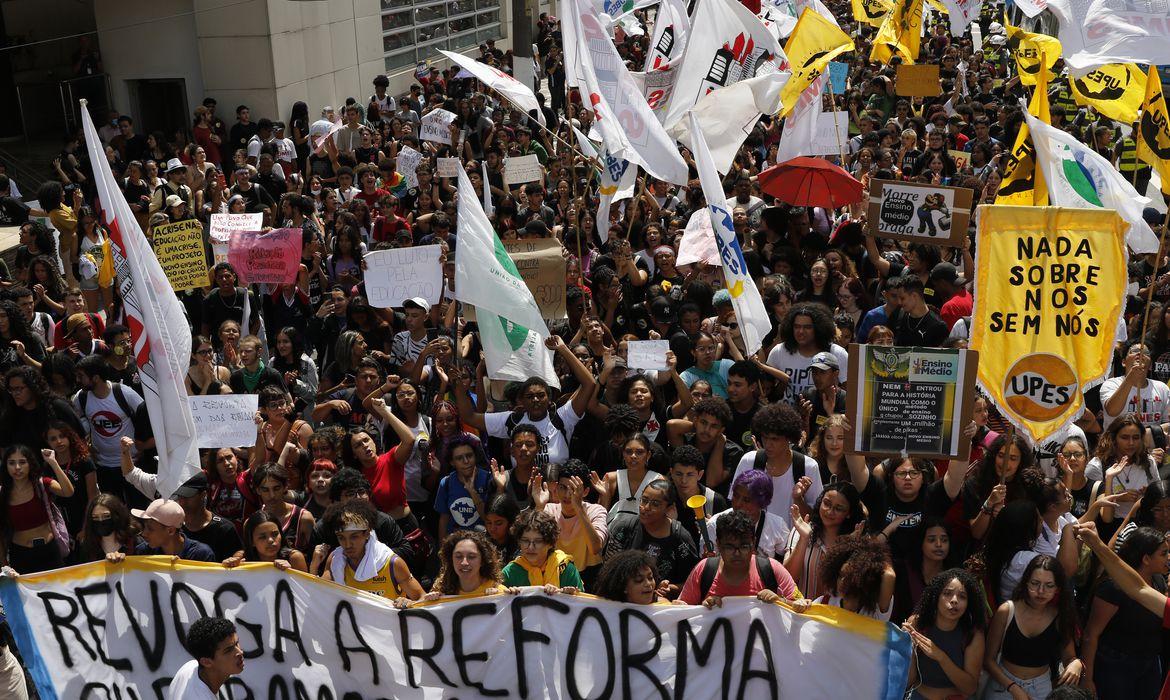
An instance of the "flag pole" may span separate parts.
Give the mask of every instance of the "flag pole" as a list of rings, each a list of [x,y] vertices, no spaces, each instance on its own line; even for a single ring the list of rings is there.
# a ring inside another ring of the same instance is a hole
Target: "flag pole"
[[[577,211],[576,219],[573,223],[573,228],[576,232],[576,241],[578,268],[578,286],[583,286],[583,260],[581,240],[583,233],[580,229],[581,211],[577,204],[583,204],[583,200],[579,200],[578,195],[578,178],[576,170],[575,162],[571,168],[571,179],[574,207]],[[574,143],[579,145],[579,140],[572,126],[571,118],[568,122],[570,126],[569,134]]]
[[[841,167],[846,167],[847,163],[845,156],[844,148],[841,141],[839,132],[837,129],[837,124],[835,115],[836,111],[835,95],[832,86],[831,75],[826,83],[829,92],[831,104],[831,109],[830,114],[833,120],[833,129],[837,144]]]
[[[1159,243],[1158,252],[1153,267],[1153,272],[1151,281],[1147,291],[1147,297],[1146,304],[1143,310],[1143,320],[1141,334],[1139,340],[1144,346],[1149,318],[1149,310],[1152,303],[1153,294],[1157,283],[1158,272],[1160,268],[1165,244],[1167,227],[1170,226],[1170,209],[1168,209],[1163,221],[1162,230],[1159,237]]]
[[[645,194],[649,176],[649,172],[644,172],[640,186],[637,194],[631,202],[627,203],[626,209],[627,217],[627,229],[625,239],[628,242],[632,233],[632,229],[634,222],[634,218],[630,213],[630,208],[631,204],[636,207],[640,206],[641,197]]]
[[[597,164],[597,159],[588,157],[582,152],[539,121],[533,118],[528,120],[535,124],[547,134],[558,142],[571,149],[587,161]],[[509,104],[515,105],[502,94],[489,88],[490,92],[495,94]]]

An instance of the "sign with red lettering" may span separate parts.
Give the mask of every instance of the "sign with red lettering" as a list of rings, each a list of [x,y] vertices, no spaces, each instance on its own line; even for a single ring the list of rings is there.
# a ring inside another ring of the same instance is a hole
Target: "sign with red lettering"
[[[242,283],[290,284],[295,283],[299,269],[302,247],[302,231],[298,228],[273,229],[266,233],[251,231],[235,232],[230,242],[228,259],[239,275]]]

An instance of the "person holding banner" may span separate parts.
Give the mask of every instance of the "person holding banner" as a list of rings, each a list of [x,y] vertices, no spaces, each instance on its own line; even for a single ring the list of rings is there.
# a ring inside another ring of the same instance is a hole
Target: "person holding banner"
[[[583,590],[583,584],[578,570],[571,557],[555,547],[559,537],[559,528],[553,516],[540,511],[530,510],[522,512],[512,527],[512,536],[519,546],[521,554],[502,568],[503,583],[508,587],[541,586],[549,596],[559,593],[574,594]]]
[[[503,593],[516,594],[518,589],[503,586],[497,549],[484,532],[472,530],[457,530],[446,537],[440,549],[440,569],[431,591],[422,596],[421,601],[435,601],[447,596],[473,597]]]
[[[351,499],[330,505],[322,519],[326,528],[336,536],[339,546],[333,548],[326,559],[322,578],[386,598],[400,608],[409,606],[410,602],[421,599],[424,594],[423,588],[411,572],[405,560],[396,554],[393,549],[379,541],[373,529],[377,519],[376,511],[369,502],[361,499]]]
[[[603,598],[620,602],[638,605],[669,605],[670,601],[663,599],[658,592],[659,588],[656,557],[643,551],[635,549],[620,552],[607,559],[598,576],[596,594]]]
[[[782,598],[792,601],[804,598],[789,573],[777,560],[758,555],[755,536],[756,529],[747,514],[733,510],[727,512],[715,521],[715,536],[717,557],[709,557],[699,563],[690,573],[675,604],[702,605],[709,609],[721,606],[724,596],[755,596],[763,602],[774,602]]]

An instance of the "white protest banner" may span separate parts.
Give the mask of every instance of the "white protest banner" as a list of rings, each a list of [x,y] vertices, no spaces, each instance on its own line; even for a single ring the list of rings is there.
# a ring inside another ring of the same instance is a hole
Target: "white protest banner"
[[[437,304],[441,299],[443,286],[442,269],[440,262],[441,246],[432,245],[381,250],[368,253],[363,258],[366,265],[364,280],[369,303],[376,308],[400,307],[406,299],[417,297],[425,298],[429,304]]]
[[[263,233],[256,231],[238,232],[233,236],[229,245],[228,259],[245,284],[295,284],[299,272],[302,248],[302,228],[280,228]]]
[[[398,153],[396,161],[396,170],[403,175],[406,180],[409,188],[418,188],[418,182],[416,170],[423,158],[423,154],[416,150],[408,146],[403,146]]]
[[[536,153],[523,156],[504,158],[504,175],[505,185],[509,187],[520,184],[543,180],[544,172]]]
[[[831,112],[821,112],[817,117],[816,135],[808,150],[810,155],[838,155],[844,150],[848,150],[847,146],[849,138],[848,133],[849,113],[845,111]]]
[[[1150,63],[1159,65],[1170,63],[1170,9],[1165,2],[1133,2],[1129,0],[1047,0],[1046,6],[1059,22],[1059,38],[1064,50],[1064,60],[1075,72],[1110,63]]]
[[[46,573],[0,578],[0,595],[19,650],[42,697],[68,699],[161,698],[179,667],[191,659],[181,641],[193,620],[214,613],[234,621],[245,658],[243,672],[224,683],[225,698],[297,698],[481,698],[501,695],[516,698],[848,698],[858,700],[902,697],[911,657],[909,636],[894,625],[816,604],[805,614],[751,597],[727,597],[718,608],[623,604],[583,594],[548,596],[539,588],[524,587],[519,594],[455,599],[398,610],[387,600],[293,570],[282,572],[267,563],[242,564],[228,574],[219,563],[174,562],[171,557],[129,557],[120,564],[97,562]],[[825,673],[826,658],[833,659],[833,673]]]
[[[451,145],[451,134],[448,127],[456,117],[454,113],[441,109],[435,109],[425,115],[421,118],[420,131],[420,139],[444,144]]]
[[[459,158],[437,158],[437,175],[440,177],[456,177],[461,164]]]
[[[721,261],[710,219],[710,211],[705,208],[696,211],[690,216],[680,245],[676,262],[678,266],[701,262],[713,265],[720,265]]]
[[[204,395],[188,397],[196,430],[198,448],[242,447],[254,445],[256,438],[256,425],[253,418],[258,406],[258,394],[230,394],[226,395]]]
[[[670,349],[668,340],[648,340],[646,341],[627,341],[627,366],[632,369],[657,370],[669,370],[666,354]]]
[[[230,241],[231,234],[237,231],[260,231],[263,227],[263,213],[240,213],[238,214],[211,214],[209,235],[212,240],[226,243]]]

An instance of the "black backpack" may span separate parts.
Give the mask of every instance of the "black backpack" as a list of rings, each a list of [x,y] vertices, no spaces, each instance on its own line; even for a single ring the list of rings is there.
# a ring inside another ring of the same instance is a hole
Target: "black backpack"
[[[547,417],[553,427],[561,433],[567,448],[570,441],[564,422],[559,414],[555,405],[550,404]],[[527,421],[526,411],[520,410],[511,413],[505,423],[505,432],[508,437],[503,439],[507,444],[510,440],[510,436],[515,427]],[[540,439],[540,443],[536,463],[543,473],[549,462],[547,438],[542,435]],[[510,454],[507,448],[501,445],[502,450],[500,454],[505,455],[505,459]]]
[[[806,475],[806,471],[807,457],[802,453],[793,449],[792,470],[794,484]],[[760,449],[755,452],[753,463],[753,470],[764,471],[767,467],[767,456],[764,450]]]
[[[710,557],[705,560],[699,583],[700,595],[700,601],[707,598],[711,587],[717,574],[720,560],[718,557]],[[775,592],[778,586],[778,581],[772,568],[770,559],[756,554],[754,560],[758,574],[765,588]]]
[[[133,420],[135,416],[135,411],[130,407],[129,403],[124,394],[124,385],[118,381],[111,384],[112,392],[117,403],[129,419]],[[88,390],[83,390],[79,395],[79,404],[84,418],[85,416],[88,398],[91,392]]]

